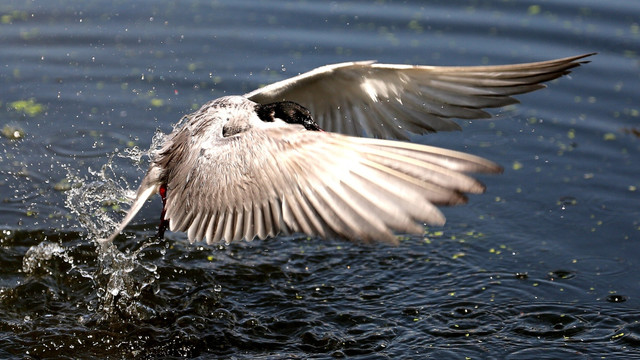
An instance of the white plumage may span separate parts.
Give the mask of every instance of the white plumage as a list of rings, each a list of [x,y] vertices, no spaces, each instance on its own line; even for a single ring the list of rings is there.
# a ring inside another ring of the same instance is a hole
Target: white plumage
[[[191,241],[205,240],[209,243],[276,236],[279,232],[297,232],[324,237],[337,236],[355,240],[397,242],[394,232],[422,233],[424,223],[440,225],[446,220],[435,205],[454,205],[466,202],[465,193],[482,193],[485,187],[465,172],[499,173],[503,169],[490,161],[465,153],[387,139],[406,139],[408,134],[460,129],[450,118],[474,119],[490,117],[482,108],[505,106],[518,101],[510,96],[542,88],[541,83],[561,76],[580,63],[589,54],[544,62],[499,66],[445,67],[395,65],[359,62],[328,65],[240,96],[223,97],[209,102],[187,117],[181,126],[168,136],[152,162],[129,212],[109,240],[114,240],[152,194],[166,191],[162,218],[172,231],[185,231]]]

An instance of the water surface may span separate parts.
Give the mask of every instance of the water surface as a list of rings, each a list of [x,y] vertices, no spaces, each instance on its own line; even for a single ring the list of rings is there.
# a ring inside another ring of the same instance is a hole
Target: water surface
[[[296,1],[175,2],[94,0],[37,2],[7,1],[0,5],[0,110],[4,137],[0,138],[0,356],[7,358],[84,357],[127,358],[215,357],[224,358],[508,358],[614,358],[640,356],[640,263],[639,75],[640,5],[630,1],[473,1],[468,3],[403,1],[352,2]],[[462,150],[492,159],[506,167],[503,176],[482,176],[489,190],[463,207],[443,209],[449,222],[442,228],[426,228],[425,237],[409,237],[397,247],[289,236],[219,247],[188,243],[185,234],[170,232],[162,242],[153,239],[161,205],[158,198],[148,204],[113,248],[101,248],[93,240],[109,231],[121,213],[120,205],[143,175],[152,138],[207,101],[226,94],[238,94],[328,63],[372,59],[392,63],[447,65],[501,64],[542,60],[598,51],[591,63],[550,84],[548,89],[518,97],[523,103],[492,111],[494,120],[461,122],[464,131],[414,137],[412,141]]]

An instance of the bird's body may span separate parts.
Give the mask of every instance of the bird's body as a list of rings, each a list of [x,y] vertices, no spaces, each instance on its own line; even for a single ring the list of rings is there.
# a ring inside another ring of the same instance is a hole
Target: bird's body
[[[191,242],[205,239],[208,243],[275,236],[281,232],[297,232],[324,237],[337,236],[357,240],[397,242],[393,232],[422,233],[422,223],[443,224],[445,219],[435,205],[453,205],[466,202],[465,193],[482,193],[485,186],[464,173],[472,172],[497,173],[502,170],[498,165],[476,156],[434,147],[384,139],[389,138],[406,138],[407,134],[460,128],[450,118],[483,118],[489,115],[480,108],[503,106],[517,101],[509,96],[542,88],[540,83],[564,75],[587,55],[544,62],[501,66],[469,67],[427,67],[380,64],[365,62],[330,65],[263,88],[242,96],[229,96],[210,101],[184,119],[166,139],[152,161],[131,208],[119,227],[108,240],[114,240],[150,196],[159,192],[163,198],[162,229],[167,221],[171,231],[186,231]]]

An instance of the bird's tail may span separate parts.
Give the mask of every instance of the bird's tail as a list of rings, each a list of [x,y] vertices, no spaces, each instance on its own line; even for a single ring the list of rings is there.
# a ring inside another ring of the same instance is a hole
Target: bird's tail
[[[98,241],[107,243],[112,242],[118,234],[123,231],[128,224],[135,216],[143,206],[147,199],[158,192],[160,185],[159,177],[160,173],[160,169],[152,166],[147,173],[136,193],[136,197],[134,201],[123,220],[120,223],[117,228],[112,234],[112,235],[105,239],[101,239]]]

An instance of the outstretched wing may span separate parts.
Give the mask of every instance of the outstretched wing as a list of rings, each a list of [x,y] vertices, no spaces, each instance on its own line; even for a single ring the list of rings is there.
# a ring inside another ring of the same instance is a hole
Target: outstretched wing
[[[406,139],[408,133],[422,133],[446,130],[460,130],[459,125],[450,118],[468,119],[489,118],[490,114],[481,109],[499,107],[519,102],[512,95],[530,92],[545,87],[541,83],[557,78],[570,72],[569,70],[585,62],[580,60],[594,54],[586,54],[554,60],[511,65],[455,67],[379,64],[372,61],[343,63],[324,66],[291,78],[261,88],[244,95],[249,99],[262,104],[286,100],[297,102],[308,108],[321,128],[325,130],[355,136],[365,136],[384,138]]]
[[[189,159],[169,175],[166,214],[172,231],[186,231],[191,242],[205,239],[208,243],[274,236],[282,231],[304,233],[323,237],[336,236],[365,241],[384,241],[395,243],[394,230],[406,233],[423,233],[422,223],[443,224],[445,219],[435,205],[453,205],[466,202],[465,193],[482,193],[484,185],[462,172],[477,172],[496,173],[502,170],[498,165],[476,156],[429,146],[385,140],[351,137],[333,133],[305,131],[301,126],[284,125],[265,129],[254,129],[192,149],[200,154]]]

